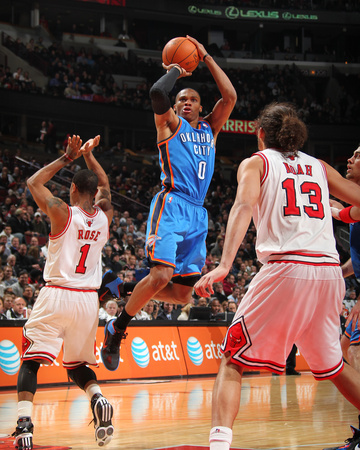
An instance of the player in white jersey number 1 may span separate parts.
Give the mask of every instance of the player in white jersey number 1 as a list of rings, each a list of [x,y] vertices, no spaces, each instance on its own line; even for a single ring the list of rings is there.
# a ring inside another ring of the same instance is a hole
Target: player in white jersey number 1
[[[345,179],[331,166],[300,151],[307,138],[306,126],[299,118],[293,106],[285,103],[273,103],[264,108],[257,121],[258,152],[240,164],[238,172],[238,187],[235,201],[229,216],[221,262],[218,267],[201,278],[194,286],[198,296],[208,296],[213,293],[212,284],[221,280],[228,274],[252,218],[257,229],[256,252],[263,266],[250,284],[247,292],[239,306],[221,347],[224,353],[214,387],[212,405],[212,428],[210,434],[210,450],[229,450],[232,439],[232,427],[240,405],[241,381],[244,367],[267,369],[278,374],[283,373],[287,356],[295,343],[305,358],[315,378],[319,380],[330,379],[347,399],[356,407],[360,408],[360,374],[343,362],[339,339],[339,316],[345,289],[334,240],[329,199],[329,192],[340,199],[356,206],[360,206],[360,187]]]
[[[22,365],[19,372],[17,385],[18,395],[18,417],[14,445],[18,450],[28,450],[33,448],[33,428],[32,420],[33,400],[37,385],[37,373],[41,364],[49,365],[55,361],[63,344],[63,365],[67,370],[68,375],[89,397],[94,418],[95,438],[100,447],[111,441],[114,429],[112,423],[113,408],[102,394],[94,372],[88,365],[97,366],[94,348],[98,319],[98,297],[97,290],[101,284],[101,251],[108,239],[109,225],[113,216],[108,178],[100,165],[92,154],[92,149],[99,144],[100,136],[91,139],[82,146],[80,136],[69,137],[65,154],[32,175],[27,182],[28,187],[39,208],[50,217],[51,225],[48,252],[44,273],[46,284],[41,290],[30,318],[24,326],[23,333]],[[74,175],[70,188],[70,206],[52,194],[46,185],[56,173],[83,154],[88,169],[80,170]]]

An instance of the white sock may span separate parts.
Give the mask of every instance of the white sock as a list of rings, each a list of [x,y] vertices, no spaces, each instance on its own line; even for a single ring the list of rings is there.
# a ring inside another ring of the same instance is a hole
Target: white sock
[[[18,418],[23,417],[30,417],[32,416],[33,406],[33,402],[29,401],[19,401],[18,404]]]
[[[219,427],[213,427],[210,432],[209,440],[210,444],[210,450],[230,450],[230,446],[232,441],[232,430],[227,427],[217,426]]]
[[[93,395],[94,395],[98,393],[102,394],[100,387],[97,383],[92,383],[85,389],[85,393],[86,393],[90,401],[92,399]]]

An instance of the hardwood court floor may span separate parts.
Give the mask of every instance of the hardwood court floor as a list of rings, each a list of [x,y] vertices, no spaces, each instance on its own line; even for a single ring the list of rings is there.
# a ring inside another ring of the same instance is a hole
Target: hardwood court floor
[[[351,434],[349,424],[357,425],[357,411],[338,392],[330,381],[316,382],[310,373],[303,373],[302,376],[284,376],[276,377],[266,374],[246,375],[243,382],[241,406],[234,428],[233,449],[319,449],[341,443]],[[208,446],[208,436],[210,425],[212,389],[214,378],[188,380],[117,382],[102,385],[103,393],[114,406],[114,416],[115,434],[113,440],[105,449],[146,450],[186,445]],[[69,388],[39,389],[35,398],[33,421],[35,425],[34,443],[40,445],[65,445],[75,449],[99,449],[94,440],[93,425],[88,425],[92,418],[89,403],[84,393],[75,387]],[[13,432],[17,413],[16,392],[3,391],[0,395],[0,433],[9,434]]]

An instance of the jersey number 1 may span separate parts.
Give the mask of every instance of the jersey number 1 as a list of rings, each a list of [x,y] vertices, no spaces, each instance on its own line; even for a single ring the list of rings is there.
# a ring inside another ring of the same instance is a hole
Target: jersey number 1
[[[84,244],[80,249],[81,256],[78,264],[76,267],[75,273],[77,273],[84,274],[86,270],[86,266],[85,264],[88,254],[90,248],[90,244]]]

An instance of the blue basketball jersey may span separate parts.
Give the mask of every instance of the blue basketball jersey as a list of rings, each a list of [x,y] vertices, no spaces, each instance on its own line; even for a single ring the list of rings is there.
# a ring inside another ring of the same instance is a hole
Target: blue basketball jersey
[[[356,278],[360,278],[360,222],[350,224],[350,252],[352,264],[354,272]]]
[[[193,128],[186,120],[179,117],[180,121],[178,127],[173,135],[168,139],[158,142],[159,156],[159,161],[162,172],[161,177],[162,184],[165,188],[173,190],[178,193],[190,198],[193,202],[199,205],[203,204],[209,186],[213,175],[215,160],[215,147],[213,134],[209,123],[200,119],[197,128]]]

